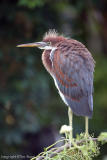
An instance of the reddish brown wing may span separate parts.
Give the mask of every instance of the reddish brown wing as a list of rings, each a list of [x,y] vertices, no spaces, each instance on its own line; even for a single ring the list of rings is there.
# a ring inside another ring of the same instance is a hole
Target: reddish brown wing
[[[76,115],[85,116],[91,117],[92,116],[93,108],[93,99],[92,95],[93,87],[93,75],[94,65],[91,61],[91,59],[87,58],[87,59],[78,54],[68,52],[70,53],[67,54],[66,52],[62,53],[62,51],[57,50],[54,55],[53,60],[53,67],[54,77],[56,81],[58,87],[60,91],[64,96],[67,105],[71,107],[72,110]],[[90,55],[88,56],[91,56],[89,52],[86,53]]]

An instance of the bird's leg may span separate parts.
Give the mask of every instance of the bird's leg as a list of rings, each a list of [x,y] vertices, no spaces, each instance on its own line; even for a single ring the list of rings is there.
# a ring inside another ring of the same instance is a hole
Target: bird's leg
[[[69,141],[71,146],[71,142],[73,146],[77,148],[79,148],[79,147],[76,143],[73,138],[73,113],[70,107],[68,107],[68,112],[69,122],[69,126],[65,125],[62,126],[60,130],[60,134],[61,134],[65,133],[66,136],[66,133],[70,133],[69,134]]]
[[[60,133],[61,134],[65,134],[65,137],[69,137],[67,136],[69,135],[70,144],[72,139],[73,141],[73,122],[72,124],[73,115],[72,111],[70,107],[68,107],[68,113],[69,121],[69,125],[70,126],[66,125],[61,126]]]
[[[73,113],[70,107],[68,107],[68,115],[69,119],[70,133],[69,138],[70,144],[71,146],[71,142],[73,146],[77,148],[78,148],[78,146],[75,142],[73,138]]]
[[[85,117],[85,136],[88,137],[89,136],[88,127],[88,117]]]
[[[77,146],[75,142],[74,143],[73,134],[73,113],[70,107],[68,107],[68,112],[69,122],[69,126],[65,125],[62,126],[60,130],[60,134],[61,134],[65,133],[66,136],[66,133],[69,135],[69,140],[71,146],[71,142],[73,146],[74,145],[76,148]],[[69,133],[70,134],[68,134],[68,133]]]
[[[68,111],[69,123],[70,128],[71,126],[70,135],[70,139],[74,138],[73,137],[73,113],[70,107],[68,107]]]

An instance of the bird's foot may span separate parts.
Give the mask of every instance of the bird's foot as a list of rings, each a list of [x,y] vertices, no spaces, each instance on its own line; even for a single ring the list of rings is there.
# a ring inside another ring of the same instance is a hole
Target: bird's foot
[[[91,137],[90,136],[89,133],[86,133],[86,131],[84,137],[87,138]]]

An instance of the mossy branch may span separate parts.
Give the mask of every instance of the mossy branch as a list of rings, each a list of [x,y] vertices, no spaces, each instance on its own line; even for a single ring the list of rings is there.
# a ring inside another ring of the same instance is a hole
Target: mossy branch
[[[56,160],[58,159],[63,160],[61,159],[67,160],[72,158],[72,160],[74,160],[76,158],[78,160],[93,160],[91,159],[99,154],[99,146],[98,148],[99,142],[103,143],[107,143],[107,133],[105,132],[106,133],[102,133],[97,137],[99,138],[90,137],[86,138],[83,134],[78,135],[74,140],[73,138],[73,142],[70,146],[69,139],[65,138],[67,139],[64,138],[56,142],[52,145],[46,148],[44,152],[40,153],[37,157],[32,158],[31,160],[45,160],[43,159],[52,160]],[[63,146],[57,147],[55,149],[55,145],[63,141],[65,144]],[[76,145],[75,147],[73,144],[74,142]]]

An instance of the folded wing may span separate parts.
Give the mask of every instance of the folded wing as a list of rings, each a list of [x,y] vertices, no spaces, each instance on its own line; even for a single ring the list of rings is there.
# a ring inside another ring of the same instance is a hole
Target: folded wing
[[[92,94],[93,90],[93,75],[94,65],[91,61],[91,59],[85,57],[78,54],[75,54],[71,53],[67,54],[66,52],[62,54],[61,51],[57,50],[54,55],[53,60],[53,67],[54,79],[61,96],[65,103],[71,108],[74,113],[75,114],[79,116],[86,116],[91,117],[93,112],[93,98]],[[91,53],[86,53],[89,54]]]

